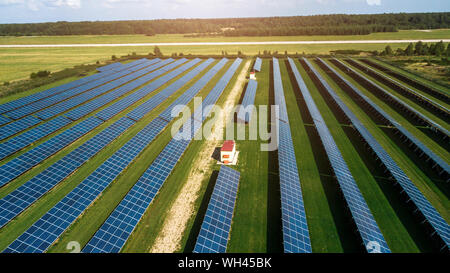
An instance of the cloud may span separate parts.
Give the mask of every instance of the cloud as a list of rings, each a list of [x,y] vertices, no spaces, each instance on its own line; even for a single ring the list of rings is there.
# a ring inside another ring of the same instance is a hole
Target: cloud
[[[45,7],[50,8],[54,8],[67,7],[75,9],[81,8],[82,2],[81,0],[0,0],[0,6],[9,6],[20,5],[29,9],[33,11],[37,11]]]
[[[381,4],[381,0],[367,0],[367,4],[371,6],[375,6],[373,5],[380,6]]]

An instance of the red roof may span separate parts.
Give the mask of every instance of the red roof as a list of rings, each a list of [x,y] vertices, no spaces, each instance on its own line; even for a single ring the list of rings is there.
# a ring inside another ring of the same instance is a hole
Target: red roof
[[[233,151],[233,150],[235,143],[233,140],[229,140],[225,141],[221,149],[221,151]]]

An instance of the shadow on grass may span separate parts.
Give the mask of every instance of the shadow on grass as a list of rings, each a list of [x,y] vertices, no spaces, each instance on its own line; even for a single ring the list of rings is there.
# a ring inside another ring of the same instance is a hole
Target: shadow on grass
[[[206,213],[211,196],[218,176],[219,172],[218,170],[214,170],[208,182],[208,184],[196,216],[192,227],[186,244],[183,253],[192,253],[194,249],[197,239],[198,235],[200,231],[203,220]]]
[[[281,202],[278,163],[278,150],[269,152],[268,169],[268,185],[267,208],[267,253],[284,253],[283,244],[281,213]],[[273,76],[273,65],[271,60],[270,62],[269,105],[275,105],[274,97]],[[268,122],[270,125],[271,118],[269,115]]]

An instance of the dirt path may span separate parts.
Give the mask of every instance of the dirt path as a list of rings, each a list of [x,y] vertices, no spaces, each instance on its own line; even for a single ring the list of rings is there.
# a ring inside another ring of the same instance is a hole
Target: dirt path
[[[241,71],[232,90],[226,99],[223,110],[214,127],[212,134],[213,140],[206,141],[196,159],[193,163],[187,180],[169,211],[162,228],[157,237],[154,244],[150,250],[151,253],[172,253],[178,250],[180,247],[181,240],[187,224],[189,220],[194,213],[194,204],[198,197],[198,193],[204,180],[210,175],[212,160],[211,156],[214,150],[218,145],[223,135],[223,131],[225,126],[225,122],[229,119],[228,115],[232,110],[235,104],[236,99],[241,93],[251,61],[248,60]]]

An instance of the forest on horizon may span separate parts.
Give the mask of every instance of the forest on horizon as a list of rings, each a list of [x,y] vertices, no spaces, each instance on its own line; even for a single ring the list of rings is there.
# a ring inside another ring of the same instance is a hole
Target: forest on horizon
[[[17,24],[0,24],[0,36],[42,36],[71,35],[126,35],[141,34],[151,36],[157,34],[178,34],[206,36],[222,35],[227,36],[285,36],[308,35],[365,35],[380,32],[395,32],[399,30],[414,29],[429,29],[450,28],[450,11],[440,13],[412,13],[378,14],[349,15],[343,14],[283,17],[247,18],[203,19],[171,19],[149,20],[115,21],[58,22]]]

